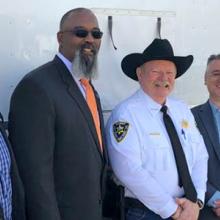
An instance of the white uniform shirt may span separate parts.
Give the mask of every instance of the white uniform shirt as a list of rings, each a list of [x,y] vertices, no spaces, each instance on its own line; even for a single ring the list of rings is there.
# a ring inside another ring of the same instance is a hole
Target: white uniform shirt
[[[107,123],[107,139],[109,155],[111,164],[116,176],[125,188],[125,196],[136,198],[154,212],[158,214],[163,218],[167,218],[173,214],[176,210],[177,206],[175,202],[175,197],[182,197],[184,194],[183,188],[178,187],[178,176],[175,159],[170,141],[162,119],[161,106],[152,99],[140,89],[136,93],[120,104],[114,109]],[[207,177],[207,163],[208,155],[202,137],[195,126],[195,122],[190,110],[183,102],[168,98],[166,102],[168,109],[168,113],[171,117],[174,123],[180,139],[187,161],[190,173],[198,195],[198,198],[204,201]],[[120,127],[118,133],[113,128]]]

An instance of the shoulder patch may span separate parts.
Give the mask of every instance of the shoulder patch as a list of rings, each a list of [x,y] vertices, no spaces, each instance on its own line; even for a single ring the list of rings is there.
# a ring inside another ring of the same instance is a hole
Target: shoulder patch
[[[129,123],[125,122],[119,122],[121,121],[114,123],[113,126],[113,133],[115,138],[117,142],[121,142],[125,137],[127,133],[129,127]]]

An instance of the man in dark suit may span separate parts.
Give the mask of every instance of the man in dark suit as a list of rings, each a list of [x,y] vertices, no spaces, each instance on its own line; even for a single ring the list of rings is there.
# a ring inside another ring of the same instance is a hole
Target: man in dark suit
[[[26,196],[26,211],[28,220],[102,220],[102,204],[104,192],[106,163],[107,158],[103,133],[103,121],[99,96],[92,86],[91,81],[96,75],[96,60],[101,41],[102,33],[99,28],[97,19],[90,9],[78,8],[66,13],[62,18],[60,24],[60,29],[57,35],[59,46],[59,52],[52,61],[32,71],[23,78],[16,88],[11,99],[9,118],[9,135],[24,185]],[[95,104],[93,110],[88,102],[91,95]],[[82,79],[88,84],[81,84]]]
[[[0,220],[25,220],[24,197],[24,193],[22,183],[20,177],[18,173],[17,167],[11,147],[6,134],[3,118],[0,112]]]
[[[220,219],[220,176],[218,173],[220,169],[220,121],[220,55],[211,55],[208,59],[206,72],[205,73],[205,84],[209,92],[209,100],[205,103],[201,105],[197,106],[192,109],[198,128],[203,136],[209,155],[208,170],[208,179],[206,197],[206,204],[204,208],[200,214],[200,220],[209,220]]]

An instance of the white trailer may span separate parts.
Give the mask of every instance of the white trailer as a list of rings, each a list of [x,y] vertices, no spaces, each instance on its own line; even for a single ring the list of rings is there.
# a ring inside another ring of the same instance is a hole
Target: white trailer
[[[138,88],[138,83],[130,79],[123,74],[120,65],[122,58],[129,53],[134,52],[142,52],[155,37],[168,38],[172,44],[176,55],[183,55],[194,54],[194,61],[192,67],[181,78],[176,81],[176,87],[173,95],[185,100],[190,105],[195,105],[205,101],[207,98],[207,92],[203,80],[206,62],[209,55],[215,53],[220,53],[220,31],[219,27],[220,15],[219,11],[220,5],[220,0],[187,0],[183,1],[173,0],[114,0],[108,1],[102,0],[76,0],[72,1],[68,0],[63,1],[45,0],[10,0],[6,1],[0,0],[0,25],[1,29],[0,46],[0,110],[7,120],[10,97],[19,80],[28,72],[38,66],[52,59],[56,53],[58,47],[56,36],[59,26],[60,19],[65,12],[76,7],[87,7],[92,9],[98,17],[101,29],[104,33],[102,44],[99,55],[99,78],[94,83],[100,94],[103,107],[105,113],[109,112],[117,103],[132,93]],[[112,33],[113,41],[118,50],[114,49],[110,33],[109,25],[112,19]]]

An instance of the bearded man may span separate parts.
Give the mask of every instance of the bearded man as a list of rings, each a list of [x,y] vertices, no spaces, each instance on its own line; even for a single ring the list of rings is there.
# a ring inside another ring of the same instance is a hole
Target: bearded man
[[[102,220],[102,212],[103,190],[105,183],[105,177],[107,160],[106,151],[103,135],[103,121],[99,97],[90,81],[96,76],[97,55],[101,42],[102,33],[99,28],[97,19],[90,9],[78,8],[69,11],[61,18],[60,29],[57,35],[59,46],[59,51],[54,60],[32,71],[23,78],[16,88],[11,99],[9,118],[9,129],[10,137],[20,173],[25,188],[26,200],[27,219],[32,220],[85,220],[89,219]]]

